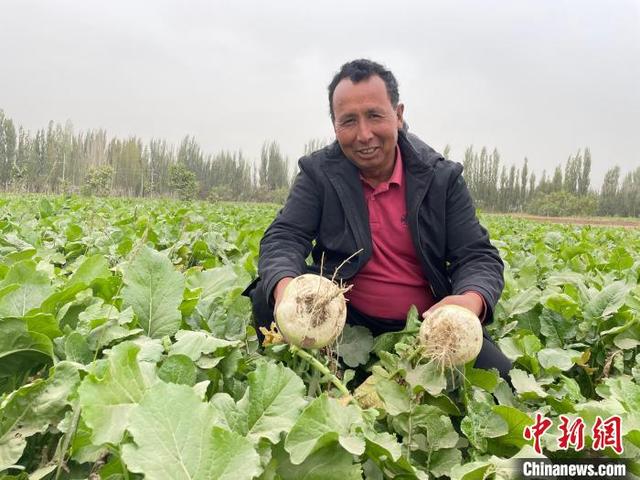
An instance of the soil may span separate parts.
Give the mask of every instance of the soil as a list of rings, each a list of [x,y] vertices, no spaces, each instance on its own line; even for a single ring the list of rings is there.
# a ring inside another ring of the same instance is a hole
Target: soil
[[[585,225],[608,226],[617,226],[627,228],[640,228],[640,220],[603,217],[553,217],[539,216],[527,214],[501,214],[519,218],[542,222],[552,223]]]

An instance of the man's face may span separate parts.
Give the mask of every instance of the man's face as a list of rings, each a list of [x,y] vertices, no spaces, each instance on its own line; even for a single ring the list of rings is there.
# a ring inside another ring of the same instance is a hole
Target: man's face
[[[392,105],[384,82],[377,74],[355,84],[348,78],[341,80],[336,87],[333,96],[334,128],[337,139],[344,153],[361,171],[364,177],[379,181],[385,181],[391,175],[395,159],[395,148],[397,143],[398,131],[402,126],[403,105],[399,104],[395,109]]]

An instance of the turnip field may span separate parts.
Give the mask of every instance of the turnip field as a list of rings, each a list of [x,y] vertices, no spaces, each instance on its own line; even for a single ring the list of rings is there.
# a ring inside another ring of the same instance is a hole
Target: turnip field
[[[512,387],[493,372],[466,367],[453,373],[423,359],[415,338],[420,324],[417,312],[409,312],[405,330],[373,338],[365,328],[347,326],[337,343],[320,351],[293,349],[269,332],[266,347],[259,346],[251,323],[250,304],[240,293],[255,276],[260,237],[278,209],[268,205],[70,197],[0,196],[0,479],[127,479],[172,480],[453,478],[457,480],[512,479],[520,473],[514,458],[626,458],[630,477],[640,475],[640,229],[548,224],[501,216],[481,216],[505,262],[506,287],[489,330],[513,364]]]

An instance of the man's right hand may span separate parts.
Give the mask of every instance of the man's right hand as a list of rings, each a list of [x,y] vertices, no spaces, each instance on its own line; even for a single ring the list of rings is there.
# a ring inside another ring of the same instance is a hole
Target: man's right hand
[[[274,301],[274,313],[276,312],[283,295],[283,293],[286,287],[293,279],[293,277],[284,277],[277,283],[273,293]]]

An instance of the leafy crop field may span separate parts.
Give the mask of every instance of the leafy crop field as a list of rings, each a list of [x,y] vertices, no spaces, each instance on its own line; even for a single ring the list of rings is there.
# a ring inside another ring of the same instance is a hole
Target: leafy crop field
[[[278,342],[260,349],[250,322],[250,304],[240,294],[254,276],[261,233],[276,213],[275,206],[11,196],[0,198],[0,479],[332,479],[433,478],[474,479],[515,477],[512,458],[545,456],[549,458],[625,457],[633,474],[640,475],[640,230],[552,225],[494,216],[483,219],[506,263],[506,288],[490,331],[514,363],[511,387],[493,372],[471,369],[442,375],[435,365],[421,361],[414,337],[419,325],[417,312],[410,312],[405,331],[373,338],[362,329],[347,328],[336,346],[320,352],[297,352]],[[563,422],[584,422],[582,450],[574,437],[561,444]],[[535,430],[536,413],[552,423],[539,440],[541,454],[524,434]],[[619,447],[597,426],[619,418]]]

